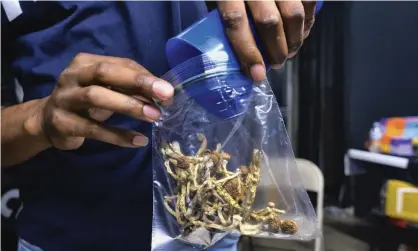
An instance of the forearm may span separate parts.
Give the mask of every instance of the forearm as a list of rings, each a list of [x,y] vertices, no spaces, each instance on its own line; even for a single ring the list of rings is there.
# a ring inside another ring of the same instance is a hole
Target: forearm
[[[27,160],[52,146],[43,134],[41,113],[39,112],[47,99],[41,99],[39,100],[34,100],[21,104],[5,108],[2,108],[1,121],[1,163],[3,168],[6,167],[21,163]]]

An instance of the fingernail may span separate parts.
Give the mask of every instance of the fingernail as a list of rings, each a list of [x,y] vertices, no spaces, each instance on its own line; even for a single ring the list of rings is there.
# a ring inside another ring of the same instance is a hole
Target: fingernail
[[[253,80],[257,81],[261,81],[266,79],[266,73],[264,67],[260,64],[255,64],[257,65],[253,65],[250,69],[250,73]]]
[[[152,106],[148,105],[144,105],[143,108],[143,114],[150,119],[154,121],[159,119],[161,113],[160,112],[158,109]]]
[[[157,81],[153,83],[152,87],[153,91],[157,97],[158,99],[165,100],[171,97],[172,97],[173,93],[174,93],[174,89],[172,85],[166,82],[162,81]]]
[[[145,146],[147,145],[149,141],[147,137],[140,135],[139,136],[135,136],[132,141],[133,145],[140,146]]]

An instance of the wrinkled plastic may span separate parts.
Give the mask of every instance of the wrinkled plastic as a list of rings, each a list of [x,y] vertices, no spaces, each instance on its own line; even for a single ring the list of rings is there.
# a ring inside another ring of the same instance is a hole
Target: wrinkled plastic
[[[162,119],[153,125],[153,158],[154,202],[152,250],[172,250],[189,247],[193,250],[200,250],[209,247],[222,240],[228,233],[261,236],[271,238],[309,240],[320,236],[320,229],[312,205],[300,179],[290,144],[279,107],[268,82],[254,83],[243,75],[227,55],[221,52],[198,56],[183,63],[171,70],[162,78],[176,86],[174,99],[161,104]],[[210,109],[206,108],[208,96],[217,97]],[[251,82],[251,87],[246,88],[244,82]]]

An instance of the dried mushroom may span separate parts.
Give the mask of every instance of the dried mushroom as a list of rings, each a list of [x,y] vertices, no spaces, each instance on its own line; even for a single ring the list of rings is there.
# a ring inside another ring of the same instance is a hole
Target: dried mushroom
[[[236,229],[245,235],[253,235],[265,231],[273,233],[278,233],[280,229],[286,233],[295,233],[297,229],[296,223],[292,221],[280,221],[279,215],[286,212],[275,207],[274,203],[270,203],[263,210],[251,210],[260,180],[260,165],[262,153],[257,149],[253,149],[252,159],[248,166],[241,166],[234,172],[228,171],[227,165],[232,156],[223,151],[219,143],[214,150],[207,149],[207,138],[202,134],[198,133],[197,138],[201,141],[201,145],[195,155],[189,156],[183,154],[178,142],[164,144],[161,149],[166,170],[176,182],[176,188],[173,196],[165,196],[164,203],[167,210],[176,218],[178,223],[188,232],[200,227],[218,230],[229,230]]]
[[[292,220],[286,220],[281,222],[281,228],[283,232],[283,233],[288,234],[295,234],[298,230],[298,228],[296,222]]]
[[[280,232],[281,222],[280,217],[277,215],[269,219],[268,220],[268,230],[273,233],[278,233]]]

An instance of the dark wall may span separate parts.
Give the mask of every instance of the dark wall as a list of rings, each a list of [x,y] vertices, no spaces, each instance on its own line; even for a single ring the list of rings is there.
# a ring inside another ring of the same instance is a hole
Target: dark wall
[[[395,2],[351,2],[348,6],[347,33],[345,45],[346,107],[347,141],[349,146],[359,148],[363,147],[364,142],[373,121],[382,117],[397,116],[418,115],[418,2]]]
[[[299,109],[300,107],[297,156],[309,159],[318,164],[324,173],[327,198],[336,199],[344,179],[343,156],[348,148],[363,148],[369,129],[374,121],[383,117],[396,116],[418,115],[418,2],[333,2],[327,1],[318,16],[310,36],[306,41],[299,54]]]
[[[345,83],[344,66],[344,44],[347,40],[344,25],[346,10],[345,3],[327,1],[317,16],[315,24],[308,38],[305,42],[298,55],[299,67],[299,120],[297,153],[299,157],[311,160],[320,167],[324,175],[325,181],[326,201],[333,203],[338,197],[338,192],[344,179],[343,166],[343,158],[346,147],[344,139],[345,126],[344,119],[344,87]]]

